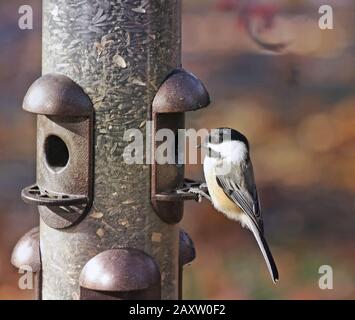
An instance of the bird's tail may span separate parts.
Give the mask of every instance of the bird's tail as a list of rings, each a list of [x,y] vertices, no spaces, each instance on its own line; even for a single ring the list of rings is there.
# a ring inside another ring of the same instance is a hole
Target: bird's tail
[[[257,242],[262,253],[273,281],[275,283],[279,280],[279,276],[277,268],[274,260],[268,245],[262,233],[255,223],[248,217],[247,221],[245,221],[247,226],[252,232]]]

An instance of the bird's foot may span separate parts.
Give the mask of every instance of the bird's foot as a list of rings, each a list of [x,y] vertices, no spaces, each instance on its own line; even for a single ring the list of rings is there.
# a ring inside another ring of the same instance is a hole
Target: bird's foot
[[[203,197],[204,198],[211,202],[211,199],[209,195],[203,190],[202,190],[201,186],[197,187],[194,187],[190,188],[188,192],[193,193],[198,195],[198,201],[199,203],[202,202]]]

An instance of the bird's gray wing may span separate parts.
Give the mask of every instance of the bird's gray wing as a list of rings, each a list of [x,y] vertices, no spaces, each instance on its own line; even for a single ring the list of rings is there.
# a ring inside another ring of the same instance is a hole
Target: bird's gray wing
[[[246,220],[247,227],[251,230],[255,237],[263,255],[272,278],[274,282],[277,282],[279,278],[278,270],[270,250],[263,234],[263,225],[259,201],[254,179],[254,175],[251,162],[249,159],[244,163],[238,167],[237,171],[222,175],[217,175],[217,182],[227,196],[240,207],[243,212],[250,218]]]
[[[263,234],[263,223],[261,214],[260,205],[259,199],[255,183],[253,169],[251,161],[249,159],[240,165],[241,170],[231,172],[227,174],[221,175],[217,175],[217,181],[219,185],[224,191],[227,196],[235,203],[239,206],[241,210],[249,216],[254,222]]]

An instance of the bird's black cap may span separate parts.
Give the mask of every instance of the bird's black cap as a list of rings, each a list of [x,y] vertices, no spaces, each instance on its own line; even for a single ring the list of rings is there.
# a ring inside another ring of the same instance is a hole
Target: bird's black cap
[[[208,139],[209,142],[213,144],[218,144],[227,141],[240,141],[244,143],[247,147],[247,148],[249,152],[249,143],[247,139],[243,134],[238,131],[231,128],[218,128],[216,129],[212,129]]]

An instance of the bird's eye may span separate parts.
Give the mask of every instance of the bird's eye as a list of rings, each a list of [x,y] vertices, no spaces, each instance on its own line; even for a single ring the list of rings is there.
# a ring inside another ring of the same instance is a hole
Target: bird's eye
[[[212,158],[220,158],[221,156],[221,154],[220,153],[216,151],[211,148],[208,148],[208,156]]]

